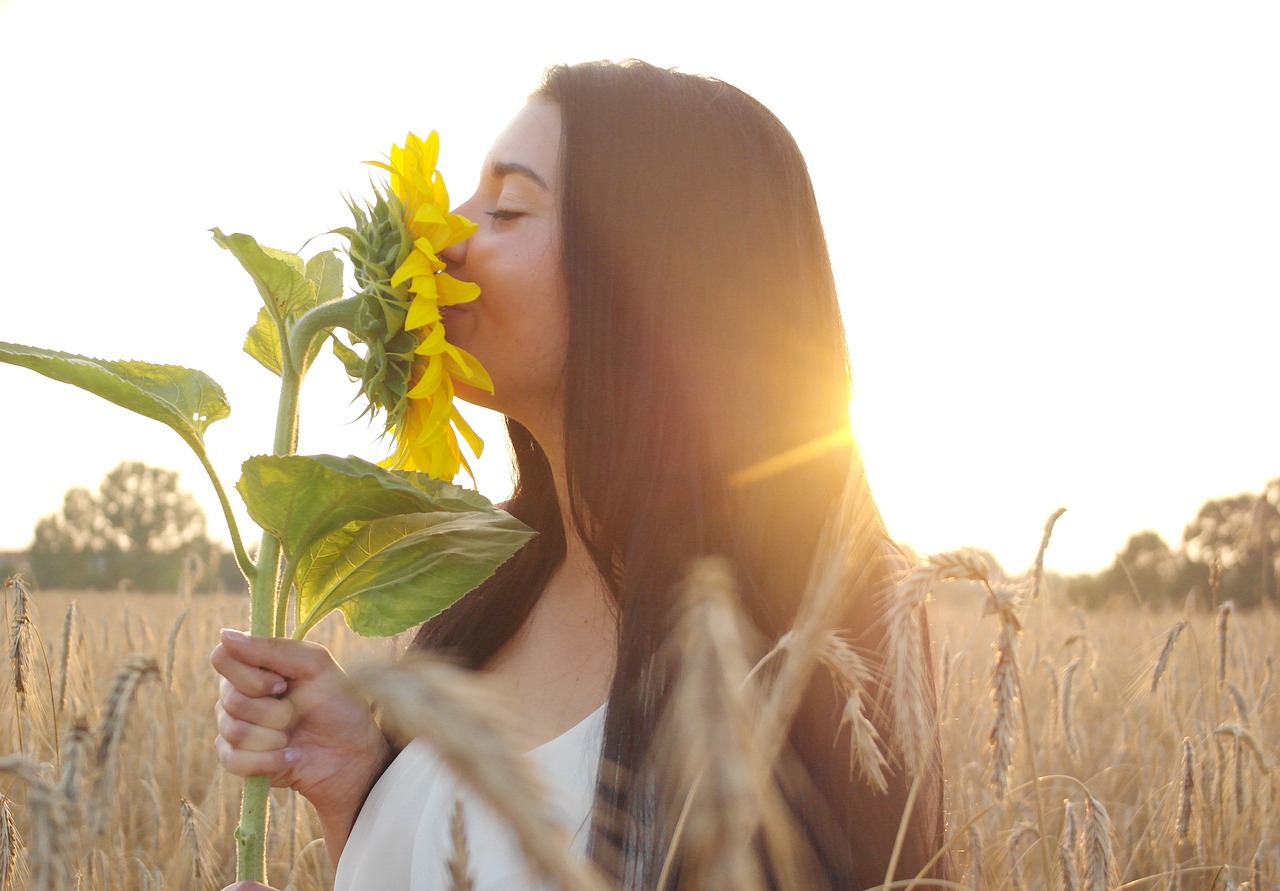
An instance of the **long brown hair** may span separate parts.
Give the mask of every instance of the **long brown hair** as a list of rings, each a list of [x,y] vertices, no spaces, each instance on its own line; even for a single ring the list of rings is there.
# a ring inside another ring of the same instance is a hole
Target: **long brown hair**
[[[509,420],[518,483],[508,509],[541,533],[486,584],[419,632],[416,646],[451,650],[479,668],[523,625],[564,551],[564,523],[573,523],[614,596],[618,620],[617,667],[608,701],[598,813],[622,814],[623,821],[598,819],[593,855],[639,887],[652,888],[662,854],[645,842],[656,806],[644,784],[621,780],[641,776],[667,687],[654,662],[677,611],[678,583],[695,557],[726,556],[736,573],[744,612],[766,640],[776,640],[793,622],[821,530],[845,484],[851,463],[847,441],[786,469],[742,485],[740,473],[847,428],[850,389],[846,347],[829,257],[807,168],[789,132],[762,104],[724,82],[629,62],[552,67],[535,97],[556,103],[562,115],[562,258],[569,303],[569,346],[564,378],[566,466],[571,516],[561,518],[547,458],[525,428]],[[848,737],[840,733],[840,702],[831,683],[812,683],[789,740],[817,800],[792,802],[825,871],[823,887],[862,888],[884,877],[910,778],[895,774],[884,797],[849,774]],[[941,843],[940,776],[925,777],[911,820],[898,875],[914,875]],[[879,652],[877,609],[869,591],[889,581],[873,569],[868,590],[849,591],[845,622],[864,652]],[[876,513],[872,534],[889,542]]]

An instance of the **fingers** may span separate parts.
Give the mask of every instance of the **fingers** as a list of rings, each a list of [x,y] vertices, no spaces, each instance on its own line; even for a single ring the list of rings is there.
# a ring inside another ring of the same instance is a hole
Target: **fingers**
[[[220,686],[219,707],[230,717],[246,723],[258,725],[276,730],[286,730],[294,719],[294,705],[288,698],[278,699],[270,697],[251,697],[236,689],[230,681],[224,678]]]
[[[228,647],[220,643],[212,652],[210,660],[216,671],[223,676],[232,687],[249,697],[265,697],[281,695],[287,690],[288,680],[282,675],[240,660],[233,655]]]
[[[296,679],[309,679],[334,668],[335,664],[329,652],[323,647],[312,642],[270,637],[252,637],[231,629],[223,629],[220,634],[221,646],[225,654],[237,661],[283,678]]]
[[[261,775],[268,775],[275,778],[281,775],[292,766],[297,757],[294,749],[278,748],[267,751],[249,751],[235,747],[220,735],[214,740],[214,747],[220,763],[226,770],[235,775],[245,777]]]
[[[218,721],[219,735],[235,748],[248,751],[261,752],[284,748],[288,743],[289,737],[283,730],[239,720],[228,714],[220,701],[215,707]]]

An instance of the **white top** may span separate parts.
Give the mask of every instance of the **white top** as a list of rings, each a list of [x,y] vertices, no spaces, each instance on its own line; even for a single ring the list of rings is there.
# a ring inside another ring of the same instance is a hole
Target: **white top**
[[[335,891],[446,891],[449,887],[446,864],[453,852],[450,825],[456,799],[462,802],[471,877],[475,891],[531,891],[543,888],[526,862],[513,832],[469,787],[459,782],[429,743],[414,740],[397,757],[373,787],[358,816],[341,855],[336,874]],[[589,816],[595,792],[603,735],[604,705],[560,736],[526,753],[533,759],[549,792],[554,817],[565,827],[572,838],[572,850],[583,857],[589,831]]]

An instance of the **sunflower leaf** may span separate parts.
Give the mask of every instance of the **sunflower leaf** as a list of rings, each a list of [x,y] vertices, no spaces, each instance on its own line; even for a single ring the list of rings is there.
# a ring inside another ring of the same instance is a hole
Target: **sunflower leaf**
[[[399,633],[436,616],[486,579],[531,537],[533,532],[509,515],[499,511],[465,511],[449,513],[413,513],[348,524],[315,542],[299,560],[295,580],[298,592],[296,637],[301,637],[334,608],[341,610],[350,628],[362,636],[385,636]]]
[[[317,541],[351,523],[411,513],[441,513],[472,512],[506,516],[480,494],[418,473],[387,470],[356,457],[341,458],[328,455],[296,456],[256,456],[245,461],[237,487],[251,516],[264,530],[279,537],[286,558],[293,563]]]
[[[232,253],[253,279],[265,304],[273,319],[279,323],[308,309],[316,303],[316,286],[307,279],[301,258],[287,252],[263,247],[251,236],[240,233],[226,235],[216,228],[212,230],[215,242]]]
[[[282,361],[279,332],[277,324],[266,307],[261,307],[255,324],[247,333],[243,348],[245,352],[277,376],[281,375]]]
[[[164,365],[135,361],[117,361],[98,359],[16,344],[0,342],[0,362],[29,368],[49,378],[76,386],[141,415],[159,421],[174,430],[203,458],[205,454],[203,436],[209,424],[229,415],[230,409],[222,388],[203,372],[172,365]]]
[[[343,290],[343,265],[335,250],[326,250],[315,255],[306,263],[305,276],[315,287],[316,305],[333,301],[341,298]]]

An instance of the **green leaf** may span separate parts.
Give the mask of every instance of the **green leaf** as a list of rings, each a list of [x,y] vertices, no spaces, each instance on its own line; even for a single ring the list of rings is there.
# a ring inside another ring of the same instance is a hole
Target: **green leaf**
[[[172,365],[163,365],[134,361],[115,361],[98,359],[16,344],[0,342],[0,361],[28,368],[52,379],[76,386],[132,411],[165,424],[177,432],[204,459],[203,435],[209,424],[229,415],[230,409],[222,388],[203,372]]]
[[[302,260],[297,255],[259,245],[253,237],[239,233],[225,235],[217,227],[213,231],[214,241],[231,252],[253,279],[268,310],[277,323],[305,311],[316,303],[316,288],[306,277]]]
[[[279,327],[267,309],[263,307],[259,311],[256,323],[247,333],[243,348],[245,352],[273,373],[280,377],[283,365],[280,344]]]
[[[417,473],[402,471],[392,472],[356,457],[296,456],[255,456],[242,465],[242,476],[237,485],[251,517],[266,531],[278,536],[287,559],[292,563],[318,540],[354,522],[419,512],[499,512],[481,494]]]
[[[337,358],[341,361],[348,376],[355,380],[361,380],[365,366],[365,361],[362,356],[339,340],[335,335],[330,338],[333,352]]]
[[[327,250],[315,255],[306,263],[305,276],[315,289],[316,305],[333,301],[341,298],[343,291],[343,264],[335,250]]]
[[[414,513],[349,524],[319,540],[299,561],[295,580],[298,592],[298,624],[294,637],[300,637],[333,609],[340,609],[351,629],[364,636],[385,636],[399,633],[438,615],[482,582],[533,536],[532,531],[506,513],[495,511],[448,513]]]

